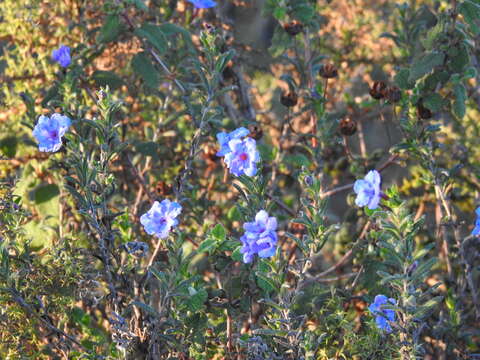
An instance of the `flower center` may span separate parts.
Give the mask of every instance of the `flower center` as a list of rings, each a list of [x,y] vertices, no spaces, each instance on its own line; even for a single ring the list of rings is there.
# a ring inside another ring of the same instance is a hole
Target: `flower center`
[[[239,156],[242,161],[244,161],[248,159],[248,157],[246,153],[243,153]]]
[[[52,139],[56,139],[58,137],[58,133],[57,130],[54,130],[50,132],[50,136]]]

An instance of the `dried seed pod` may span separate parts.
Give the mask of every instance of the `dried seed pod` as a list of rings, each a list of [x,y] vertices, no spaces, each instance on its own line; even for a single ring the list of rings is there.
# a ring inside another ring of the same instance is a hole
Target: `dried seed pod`
[[[374,99],[379,100],[383,98],[384,98],[385,94],[384,93],[386,89],[386,84],[382,81],[374,81],[374,82],[369,92],[369,93]]]
[[[430,109],[426,108],[421,101],[417,104],[417,114],[419,118],[424,119],[428,119],[432,118],[433,115]]]
[[[396,103],[400,101],[401,100],[401,96],[402,94],[400,89],[396,86],[390,86],[386,88],[384,92],[384,95],[387,100],[392,103]]]
[[[292,107],[296,105],[298,101],[298,95],[293,91],[289,91],[288,93],[284,93],[281,95],[280,102],[286,107]]]
[[[163,181],[160,181],[156,184],[155,189],[156,193],[160,196],[170,195],[173,191],[173,190],[172,186]]]
[[[338,71],[336,67],[332,64],[325,64],[320,67],[319,74],[322,77],[326,79],[334,78],[338,76]]]
[[[250,124],[248,127],[248,128],[250,132],[248,136],[256,140],[260,140],[261,139],[263,135],[263,131],[260,125],[256,123],[254,124]]]
[[[234,71],[233,68],[233,62],[230,60],[225,67],[222,73],[224,80],[228,80],[235,79],[236,76]]]
[[[349,117],[345,117],[340,121],[339,128],[340,133],[345,136],[351,136],[355,133],[357,129],[357,125],[356,122]]]
[[[293,20],[292,22],[284,24],[284,30],[291,36],[295,36],[303,31],[304,25],[296,20]]]

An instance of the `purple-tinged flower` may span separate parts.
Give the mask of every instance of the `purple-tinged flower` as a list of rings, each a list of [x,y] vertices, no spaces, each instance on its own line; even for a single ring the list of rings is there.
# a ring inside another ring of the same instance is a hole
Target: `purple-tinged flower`
[[[392,329],[389,323],[395,321],[395,311],[391,309],[385,309],[383,305],[396,305],[396,300],[392,298],[388,298],[383,295],[377,295],[374,300],[374,301],[368,308],[375,316],[376,325],[380,329],[390,333]]]
[[[60,46],[60,47],[52,52],[52,59],[57,62],[63,67],[67,67],[69,66],[71,62],[70,47],[63,45]]]
[[[240,239],[243,245],[241,249],[244,263],[249,263],[253,260],[253,256],[257,253],[259,257],[265,258],[270,257],[274,255],[276,250],[277,236],[276,231],[277,225],[277,221],[275,217],[269,217],[268,213],[263,209],[256,214],[255,222],[246,222],[243,226],[245,233]]]
[[[249,134],[249,130],[243,127],[241,127],[229,133],[223,132],[218,133],[216,136],[221,148],[220,149],[216,154],[218,157],[224,156],[231,151],[228,144],[229,144],[230,140],[237,139],[239,139],[248,135]]]
[[[209,8],[213,7],[217,5],[215,1],[213,0],[187,0],[191,3],[197,8]]]
[[[70,119],[66,116],[56,113],[49,117],[43,115],[39,117],[38,121],[33,130],[33,135],[39,143],[39,150],[43,152],[55,152],[59,150],[62,145],[62,137],[68,129],[71,123]]]
[[[369,209],[372,210],[377,208],[379,204],[381,195],[380,186],[381,180],[379,172],[375,170],[370,170],[364,179],[357,180],[354,184],[354,190],[357,195],[355,202],[358,206],[368,206]]]
[[[260,155],[256,147],[256,141],[251,138],[242,139],[236,139],[230,140],[228,144],[231,151],[225,155],[225,162],[227,166],[234,175],[239,176],[244,174],[248,176],[255,176],[257,171],[256,163],[260,162]]]
[[[149,211],[140,217],[140,221],[147,233],[162,238],[167,237],[172,227],[174,227],[178,224],[178,220],[175,219],[180,213],[182,209],[181,205],[166,199],[160,203],[156,200]]]
[[[476,236],[480,235],[480,207],[478,207],[475,212],[477,217],[475,222],[475,226],[471,234],[471,235]]]

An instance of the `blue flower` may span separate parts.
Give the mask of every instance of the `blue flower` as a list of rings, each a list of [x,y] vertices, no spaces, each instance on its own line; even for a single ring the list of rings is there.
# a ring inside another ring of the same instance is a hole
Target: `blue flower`
[[[355,202],[359,207],[368,206],[368,208],[372,210],[377,208],[379,204],[381,195],[380,186],[381,179],[379,172],[375,170],[370,170],[364,179],[357,180],[354,185],[354,190],[357,195]]]
[[[478,207],[475,212],[477,217],[475,222],[475,226],[471,234],[471,235],[476,236],[480,235],[480,207]]]
[[[390,305],[396,305],[396,300],[392,298],[388,298],[383,295],[377,295],[374,300],[374,301],[368,308],[375,316],[376,325],[380,329],[390,333],[392,329],[389,323],[395,321],[395,311],[391,309],[384,309],[384,305],[392,304]]]
[[[156,200],[149,211],[140,217],[140,221],[147,233],[151,235],[155,235],[160,238],[163,238],[167,237],[172,227],[176,226],[179,221],[175,219],[180,213],[182,209],[181,205],[166,199],[160,203]]]
[[[220,149],[217,153],[216,155],[219,156],[224,156],[231,151],[228,144],[230,140],[237,139],[239,139],[248,135],[249,134],[249,130],[243,127],[241,127],[229,133],[223,132],[218,133],[216,136],[221,148]]]
[[[60,46],[60,47],[52,52],[52,59],[57,62],[63,67],[67,67],[69,66],[71,62],[70,47],[63,45]]]
[[[253,256],[257,253],[259,257],[266,258],[274,255],[276,250],[277,236],[276,231],[277,225],[277,221],[275,217],[269,217],[268,213],[264,209],[256,213],[255,222],[250,222],[244,223],[243,227],[246,233],[239,239],[242,243],[241,253],[243,254],[243,259],[244,263],[249,263],[253,260]]]
[[[56,113],[50,117],[42,115],[39,119],[33,130],[33,135],[39,143],[39,150],[43,152],[55,152],[59,150],[62,145],[62,137],[68,129],[71,123],[70,119],[66,116]]]
[[[209,8],[213,7],[217,5],[215,1],[213,0],[187,0],[191,3],[197,8]]]
[[[228,144],[231,151],[225,155],[225,162],[227,166],[234,175],[239,176],[244,174],[248,176],[255,176],[257,171],[256,163],[260,162],[260,155],[256,147],[256,141],[251,138],[242,139],[236,139],[230,140]]]

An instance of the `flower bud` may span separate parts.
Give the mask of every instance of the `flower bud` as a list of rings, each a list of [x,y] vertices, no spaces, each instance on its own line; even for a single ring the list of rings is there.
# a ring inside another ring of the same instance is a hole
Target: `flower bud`
[[[351,136],[355,133],[357,129],[357,125],[356,122],[349,117],[345,117],[340,121],[339,128],[340,133],[345,136]]]
[[[304,27],[302,23],[301,23],[296,20],[293,21],[289,23],[283,25],[284,29],[290,36],[295,36],[301,32],[302,32]]]
[[[386,88],[386,84],[382,81],[374,81],[374,82],[369,92],[369,93],[374,99],[379,100],[383,98],[384,96],[384,92]]]
[[[286,107],[292,107],[296,105],[298,101],[298,95],[293,91],[289,91],[288,93],[284,93],[281,95],[280,102]]]
[[[304,181],[307,186],[312,186],[314,184],[314,180],[312,176],[310,175],[308,175],[304,177]]]
[[[336,67],[332,64],[325,64],[320,67],[319,74],[322,77],[326,79],[334,78],[338,76],[338,71]]]

